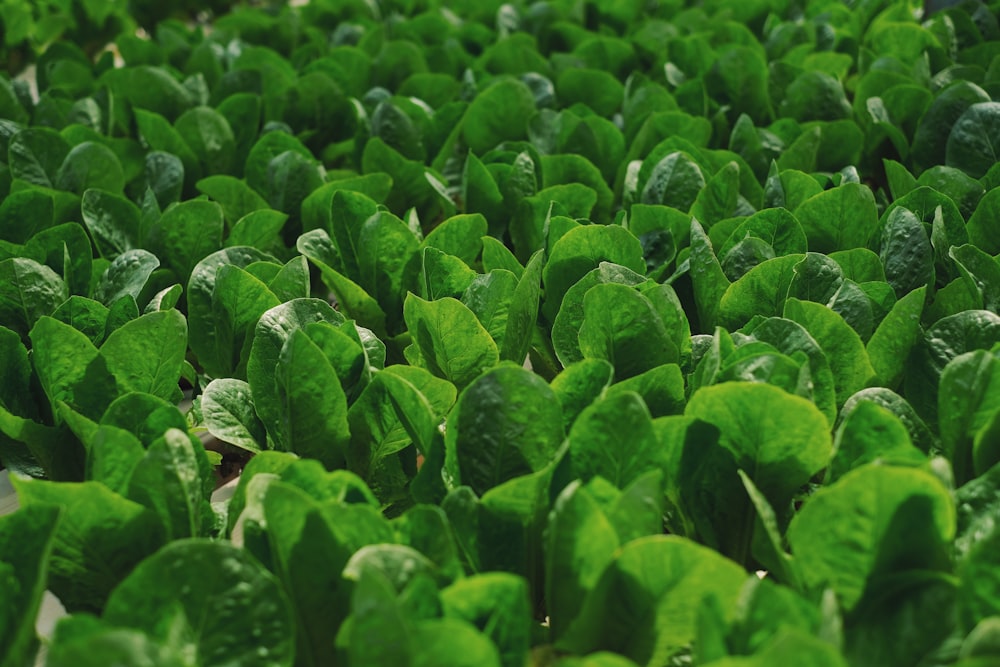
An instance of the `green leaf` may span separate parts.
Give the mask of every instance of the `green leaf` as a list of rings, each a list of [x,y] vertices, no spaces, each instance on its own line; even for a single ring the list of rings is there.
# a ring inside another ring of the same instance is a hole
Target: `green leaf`
[[[696,635],[699,609],[708,595],[715,596],[722,609],[733,609],[746,574],[742,568],[706,548],[677,536],[653,536],[634,541],[624,546],[601,576],[593,591],[587,598],[579,614],[556,647],[576,653],[589,653],[600,650],[612,651],[626,656],[638,664],[650,666],[666,664],[670,657],[689,645]]]
[[[995,137],[1000,128],[1000,104],[993,102],[981,102],[970,105],[961,115],[951,128],[945,148],[945,162],[948,166],[957,167],[973,178],[981,178],[998,160],[997,152],[1000,146]]]
[[[803,259],[804,255],[786,255],[765,261],[754,267],[734,283],[730,284],[721,297],[718,308],[718,324],[729,329],[736,329],[746,324],[754,315],[769,316],[777,316],[782,313],[789,287],[795,276],[795,268]]]
[[[462,138],[472,152],[481,155],[503,141],[524,138],[528,119],[535,109],[534,97],[526,85],[513,78],[502,78],[476,96],[468,108],[462,121]]]
[[[26,507],[10,515],[0,518],[0,553],[4,554],[0,562],[0,589],[4,603],[0,619],[0,640],[5,648],[2,665],[13,667],[31,663],[37,646],[35,624],[45,588],[55,533],[60,517],[60,511],[54,507],[38,505]]]
[[[665,463],[662,449],[654,431],[649,412],[640,396],[632,392],[620,392],[596,401],[582,411],[569,431],[570,463],[574,478],[587,481],[599,475],[620,489],[624,489],[645,472],[662,467]]]
[[[409,293],[404,304],[404,317],[415,347],[421,356],[423,366],[439,377],[449,380],[460,389],[465,387],[482,372],[496,365],[500,359],[496,344],[470,309],[456,299],[446,298],[435,301],[426,301]]]
[[[441,602],[445,617],[464,620],[473,625],[494,643],[500,654],[500,663],[505,667],[519,667],[523,665],[530,648],[531,636],[529,594],[525,580],[508,573],[493,572],[460,579],[441,592]]]
[[[255,262],[273,260],[271,256],[253,247],[238,246],[220,250],[209,255],[199,262],[192,271],[187,287],[188,318],[190,322],[189,343],[192,350],[209,375],[216,376],[223,374],[218,365],[219,335],[216,325],[215,295],[219,272],[222,267],[231,265],[243,269]],[[245,314],[253,309],[241,303],[242,290],[237,290],[234,298],[237,314]],[[230,276],[237,283],[242,276]],[[221,292],[218,299],[223,299]],[[232,351],[227,348],[227,353]]]
[[[219,203],[222,207],[225,220],[232,226],[244,217],[261,209],[267,208],[267,202],[244,181],[222,172],[200,179],[196,184],[198,191]],[[231,245],[242,245],[237,242]]]
[[[95,188],[118,194],[123,192],[126,180],[122,165],[113,151],[102,143],[91,141],[84,141],[71,149],[57,172],[54,184],[58,189],[83,194],[86,189]]]
[[[861,600],[867,589],[877,582],[904,572],[921,569],[942,570],[950,567],[948,551],[955,532],[955,510],[948,492],[933,474],[919,469],[870,464],[854,470],[813,494],[792,520],[787,533],[799,574],[809,590],[819,590],[827,586],[833,589],[845,611],[850,612]]]
[[[510,479],[542,470],[551,463],[563,439],[561,408],[551,388],[537,375],[518,366],[504,365],[480,375],[462,392],[449,418],[445,436],[446,452],[446,468],[455,476],[454,485],[463,484],[471,487],[480,495]]]
[[[235,138],[226,118],[216,110],[206,106],[199,106],[188,110],[181,114],[174,123],[176,130],[197,157],[202,167],[202,172],[209,175],[230,173],[235,164],[236,150]]]
[[[922,223],[907,209],[897,208],[890,213],[882,231],[880,255],[884,266],[887,280],[894,290],[898,298],[919,287],[933,284],[935,279],[933,251],[928,237]]]
[[[94,298],[109,307],[123,297],[127,295],[132,296],[137,302],[143,290],[153,273],[160,265],[159,259],[150,252],[140,249],[125,250],[116,256],[102,275],[94,291]]]
[[[584,358],[596,358],[608,360],[615,368],[616,378],[625,379],[664,364],[678,362],[680,354],[666,327],[665,323],[650,301],[632,287],[615,283],[598,284],[586,292],[583,302],[584,317],[578,333],[580,349]]]
[[[699,389],[690,399],[684,415],[698,418],[716,426],[721,433],[720,444],[732,452],[737,466],[748,474],[754,483],[775,507],[783,507],[797,490],[828,463],[831,453],[831,442],[826,419],[813,403],[768,384],[729,382]]]
[[[567,291],[560,306],[552,327],[552,339],[554,350],[560,362],[565,367],[584,358],[580,349],[579,332],[584,320],[584,302],[587,294],[593,286],[604,284],[621,284],[631,286],[643,284],[643,276],[623,266],[607,262],[601,262],[598,267],[585,274]]]
[[[349,587],[340,574],[354,549],[371,540],[385,539],[378,534],[361,528],[363,518],[380,519],[371,507],[327,502],[323,503],[291,484],[282,482],[269,485],[264,501],[269,543],[275,556],[276,569],[285,590],[290,593],[295,613],[298,642],[297,659],[308,665],[320,665],[334,658],[334,640],[337,630],[347,614],[349,602]],[[350,532],[343,522],[347,518],[353,519],[358,525]],[[309,549],[298,548],[305,539],[310,545]]]
[[[163,528],[156,514],[139,504],[119,496],[99,482],[61,483],[16,478],[13,483],[23,506],[59,506],[63,513],[56,531],[51,559],[48,585],[69,611],[100,611],[111,592],[136,565],[155,552],[165,543]]]
[[[955,261],[960,273],[966,280],[973,291],[981,296],[984,309],[994,312],[1000,311],[1000,264],[989,254],[970,244],[959,246],[952,246],[947,254]]]
[[[40,383],[54,410],[59,402],[64,402],[91,419],[99,419],[107,407],[117,395],[116,382],[109,370],[105,359],[85,335],[68,325],[49,317],[42,317],[31,331],[33,358]]]
[[[207,667],[224,665],[234,660],[246,666],[292,666],[295,649],[293,613],[289,601],[276,578],[246,551],[224,542],[190,539],[172,542],[139,565],[121,584],[109,599],[103,617],[105,622],[142,631],[162,644],[176,646],[184,654],[198,656],[199,663]],[[242,628],[246,631],[235,634],[224,632],[220,628]]]
[[[98,190],[87,190],[84,194],[80,207],[83,220],[102,257],[113,259],[124,252],[140,246],[142,242],[139,224],[140,213],[138,207],[127,199],[115,194]]]
[[[846,407],[834,441],[834,455],[827,472],[826,480],[828,484],[834,482],[852,470],[873,461],[883,461],[889,464],[919,466],[927,462],[926,456],[912,444],[908,430],[897,416],[874,401],[858,401],[849,411]]]
[[[254,453],[261,451],[266,445],[266,432],[255,411],[250,386],[246,382],[231,378],[220,378],[212,381],[204,387],[201,403],[202,416],[206,427],[212,435],[222,441]]]
[[[819,344],[830,363],[830,367],[833,374],[838,405],[842,405],[847,398],[870,384],[877,374],[870,362],[866,349],[857,333],[845,322],[841,316],[826,306],[813,302],[790,298],[785,303],[784,316],[802,325]]]
[[[618,535],[593,495],[581,481],[575,479],[560,493],[549,516],[546,547],[546,593],[552,636],[556,640],[562,637],[582,607],[587,595],[593,588],[604,569],[612,560],[619,543]]]
[[[325,352],[309,335],[307,327],[292,329],[282,347],[274,371],[274,382],[277,390],[278,428],[265,422],[280,447],[306,457],[319,459],[329,469],[341,467],[350,436],[347,418],[347,400],[337,374]]]
[[[997,222],[1000,209],[1000,188],[993,188],[983,196],[972,215],[970,216],[966,227],[968,231],[968,240],[980,249],[992,255],[1000,253],[1000,241],[998,235],[1000,228]],[[955,246],[961,243],[954,243]]]
[[[960,355],[949,361],[941,373],[938,398],[939,402],[939,423],[942,449],[951,461],[956,483],[961,485],[986,470],[974,465],[974,441],[978,439],[982,430],[995,420],[994,414],[1000,409],[1000,360],[993,354],[984,350],[977,350]]]
[[[698,196],[707,183],[701,169],[686,153],[675,151],[661,158],[652,168],[643,186],[639,201],[644,204],[662,204],[684,211],[690,211]]]
[[[20,257],[13,257],[0,262],[0,317],[7,326],[24,337],[42,316],[50,315],[69,296],[66,284],[55,272],[31,259]]]
[[[57,180],[57,173],[70,151],[70,146],[60,134],[51,128],[43,127],[33,127],[18,131],[10,138],[7,150],[7,162],[12,177],[33,184],[46,187],[54,187]]]
[[[182,284],[188,281],[196,265],[208,256],[221,249],[224,224],[222,208],[216,203],[203,200],[188,200],[166,210],[156,225],[150,232],[150,242],[157,248],[162,248],[166,264],[172,270]]]
[[[568,289],[588,272],[600,266],[601,262],[609,262],[621,265],[641,274],[645,272],[642,246],[637,239],[621,227],[610,225],[590,225],[574,228],[561,237],[551,249],[543,271],[546,299],[542,310],[550,320],[554,318]]]
[[[824,253],[866,246],[877,228],[877,212],[873,194],[867,186],[854,183],[847,183],[813,196],[801,203],[793,212],[801,224],[809,243],[809,251]]]
[[[926,287],[920,287],[910,292],[897,301],[888,315],[883,319],[867,344],[866,348],[869,358],[879,380],[886,387],[895,388],[903,377],[906,362],[910,353],[920,336],[920,315],[925,304]]]
[[[217,269],[211,304],[211,322],[214,329],[213,348],[205,359],[199,358],[206,372],[215,377],[230,375],[239,378],[245,377],[246,366],[254,337],[254,328],[263,313],[281,304],[282,300],[263,282],[235,264],[224,264]]]
[[[967,109],[975,104],[991,101],[989,94],[971,81],[956,81],[938,94],[922,116],[913,138],[911,155],[915,165],[923,169],[945,163],[948,139],[954,125]]]
[[[325,230],[317,229],[300,236],[297,242],[297,249],[320,271],[323,282],[336,298],[341,310],[362,325],[372,329],[377,335],[385,335],[386,327],[386,315],[378,303],[359,285],[332,266],[339,257],[334,246]]]
[[[167,430],[149,445],[144,457],[136,464],[128,483],[127,497],[153,510],[162,521],[168,540],[206,535],[211,530],[214,519],[208,501],[215,483],[213,472],[200,441],[184,431],[172,428]]]
[[[101,353],[107,364],[107,368],[114,377],[120,393],[135,391],[148,393],[174,402],[181,397],[178,385],[187,348],[187,322],[179,311],[171,309],[147,314],[125,324],[111,333],[101,347]]]
[[[284,423],[289,418],[282,405],[282,397],[276,374],[283,348],[293,332],[312,322],[327,322],[336,326],[344,323],[345,319],[324,301],[309,298],[292,300],[266,311],[259,319],[255,328],[254,338],[247,364],[247,378],[251,388],[257,413],[267,430],[270,443],[274,446],[288,442]],[[300,351],[304,350],[307,355],[316,357],[309,345],[315,346],[308,339],[299,343]],[[306,398],[305,391],[295,397]],[[318,414],[314,418],[323,420],[324,415]],[[316,400],[322,400],[322,394]]]
[[[347,467],[367,481],[374,492],[385,505],[400,500],[413,474],[406,471],[413,454],[407,456],[404,450],[413,444],[425,457],[429,456],[440,416],[423,392],[402,374],[389,369],[376,375],[348,411],[351,439],[347,452]]]

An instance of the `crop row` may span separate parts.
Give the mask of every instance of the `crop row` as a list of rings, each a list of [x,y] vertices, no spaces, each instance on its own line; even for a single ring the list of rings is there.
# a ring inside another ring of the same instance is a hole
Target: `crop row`
[[[1000,161],[1000,5],[973,0],[931,14],[914,1],[476,2],[315,0],[303,6],[240,7],[202,24],[107,8],[107,36],[80,19],[61,41],[8,36],[4,47],[33,61],[36,81],[0,79],[0,459],[11,475],[22,509],[0,519],[0,667],[31,665],[38,642],[33,619],[46,588],[70,611],[48,643],[47,665],[563,666],[806,665],[987,667],[1000,657]],[[246,462],[231,501],[210,503],[222,459]],[[114,52],[95,53],[88,40],[114,36]]]

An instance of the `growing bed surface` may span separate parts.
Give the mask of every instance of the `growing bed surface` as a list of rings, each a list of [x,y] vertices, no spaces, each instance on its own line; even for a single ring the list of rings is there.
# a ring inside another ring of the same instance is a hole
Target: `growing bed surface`
[[[1000,47],[1000,2],[733,0],[677,1],[317,0],[301,3],[4,0],[0,11],[0,239],[0,461],[10,474],[21,508],[0,519],[0,667],[32,665],[38,644],[34,619],[46,589],[70,612],[46,642],[51,667],[404,666],[994,667],[1000,663]],[[219,476],[243,468],[231,500],[209,502]]]

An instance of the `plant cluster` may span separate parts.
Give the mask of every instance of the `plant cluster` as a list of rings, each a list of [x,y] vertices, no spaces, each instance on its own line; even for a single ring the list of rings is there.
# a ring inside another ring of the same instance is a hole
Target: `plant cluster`
[[[38,644],[33,621],[46,588],[68,608],[47,649],[51,667],[264,665],[626,667],[630,665],[987,667],[1000,661],[1000,106],[1000,3],[972,0],[931,14],[913,0],[614,0],[314,0],[303,6],[237,7],[205,26],[157,15],[146,36],[114,32],[120,62],[90,52],[85,22],[36,57],[38,93],[0,77],[0,460],[12,474],[22,509],[0,519],[0,666],[31,665]],[[211,503],[219,454],[204,450],[204,434],[249,459],[231,501]],[[17,12],[48,5],[7,0],[1,6],[9,49]],[[83,1],[71,7],[118,17],[124,6]]]

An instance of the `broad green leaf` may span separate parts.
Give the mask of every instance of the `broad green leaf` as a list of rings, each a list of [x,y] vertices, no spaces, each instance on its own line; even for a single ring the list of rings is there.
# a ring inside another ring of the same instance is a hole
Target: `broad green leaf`
[[[720,444],[732,452],[737,466],[748,474],[754,483],[775,507],[782,507],[802,485],[828,464],[831,453],[831,442],[826,418],[811,402],[767,384],[730,382],[699,389],[690,399],[684,415],[698,418],[716,426],[721,433]]]
[[[16,478],[13,482],[22,506],[59,506],[63,511],[56,531],[50,566],[48,586],[69,611],[99,611],[104,608],[108,596],[136,565],[155,552],[164,544],[165,537],[162,525],[155,513],[139,504],[119,496],[99,482],[62,483]]]
[[[632,391],[640,395],[650,412],[653,418],[682,413],[686,401],[684,376],[678,364],[666,364],[619,382],[607,388],[606,395],[611,396],[619,393]]]
[[[584,303],[587,294],[594,286],[604,284],[620,284],[630,286],[637,286],[643,283],[643,276],[623,266],[608,262],[601,262],[598,266],[585,274],[572,286],[567,291],[563,298],[552,326],[552,341],[554,350],[560,363],[565,367],[584,358],[580,347],[579,332],[585,318]]]
[[[203,200],[189,200],[167,209],[150,233],[150,243],[164,253],[166,265],[173,270],[177,278],[182,284],[187,282],[191,276],[194,268],[205,258],[221,249],[224,224],[222,208],[216,203]]]
[[[126,181],[122,165],[115,153],[104,144],[94,141],[84,141],[73,147],[67,155],[56,174],[54,185],[59,189],[82,195],[88,189],[95,188],[116,194],[123,193]]]
[[[804,257],[803,255],[785,255],[761,263],[753,268],[738,280],[727,287],[721,297],[718,309],[718,324],[729,329],[735,329],[745,325],[754,315],[769,316],[778,316],[782,313],[789,286],[796,275],[794,269]]]
[[[202,173],[209,175],[230,173],[235,165],[236,149],[235,138],[226,118],[216,110],[206,106],[198,106],[184,112],[176,119],[174,126],[179,134],[197,157],[202,167]]]
[[[24,338],[42,316],[50,315],[69,296],[66,284],[53,270],[31,259],[23,257],[14,257],[0,261],[0,317],[6,326],[17,332]]]
[[[941,373],[950,361],[964,353],[982,349],[991,349],[1000,339],[1000,317],[988,311],[978,310],[965,310],[957,314],[943,318],[924,331],[923,338],[916,343],[907,363],[904,385],[906,397],[924,420],[932,427],[938,423],[939,387]]]
[[[926,287],[920,287],[910,292],[896,302],[889,314],[884,318],[866,345],[868,356],[879,380],[886,387],[895,388],[903,377],[905,365],[911,350],[920,336],[920,314],[925,304]]]
[[[213,515],[208,500],[216,481],[201,442],[186,432],[176,429],[168,429],[148,447],[144,457],[136,465],[129,480],[127,497],[153,510],[161,520],[168,540],[207,535],[212,528]]]
[[[941,570],[949,567],[949,547],[955,531],[955,510],[950,496],[940,481],[929,472],[914,468],[869,464],[856,469],[813,494],[792,520],[787,535],[803,583],[812,591],[830,586],[847,612],[855,607],[869,587],[882,578],[913,569]]]
[[[967,109],[975,104],[991,101],[989,94],[976,84],[970,81],[956,81],[938,94],[921,118],[913,138],[911,155],[915,165],[923,169],[945,163],[948,139],[954,125]]]
[[[1,663],[4,667],[30,664],[37,646],[35,623],[45,588],[55,533],[60,519],[60,509],[50,506],[38,505],[26,507],[0,519],[0,553],[4,554],[0,562],[0,589],[4,605],[0,618],[0,641],[6,649]]]
[[[479,274],[474,271],[463,261],[457,257],[443,252],[433,247],[425,247],[421,253],[421,280],[420,291],[423,297],[431,301],[446,297],[459,298]]]
[[[45,127],[32,127],[16,132],[8,141],[6,159],[12,177],[40,186],[53,187],[57,180],[57,172],[72,148],[63,137],[53,129]]]
[[[684,211],[689,211],[706,184],[705,177],[697,163],[684,153],[677,151],[665,156],[654,165],[642,189],[640,200],[642,204],[663,204]]]
[[[600,396],[611,383],[614,370],[610,363],[601,359],[583,359],[567,365],[551,382],[551,387],[558,399],[562,408],[564,427],[568,430],[579,414],[584,409]]]
[[[1000,230],[997,220],[997,212],[1000,208],[1000,188],[993,188],[983,196],[972,215],[968,219],[967,228],[969,241],[982,250],[992,255],[1000,253],[1000,241],[998,237]],[[958,242],[953,245],[960,245]]]
[[[890,213],[881,234],[880,253],[887,280],[899,298],[913,290],[934,283],[935,273],[933,251],[929,238],[921,222],[907,209],[897,208]]]
[[[542,470],[551,463],[563,439],[561,407],[554,393],[544,381],[533,373],[514,365],[503,365],[481,375],[462,391],[449,418],[445,436],[447,469],[454,472],[458,483],[470,486],[479,495],[513,478]]]
[[[415,347],[420,354],[423,365],[434,374],[450,381],[460,389],[465,387],[482,372],[496,365],[499,360],[499,354],[496,344],[470,309],[456,299],[446,298],[435,301],[426,301],[410,293],[404,302],[404,316]]]
[[[571,286],[591,270],[599,267],[602,262],[616,263],[641,274],[645,272],[642,246],[637,239],[621,227],[610,225],[589,225],[575,228],[563,235],[552,247],[543,271],[543,280],[545,288],[545,303],[542,309],[550,321],[554,319],[564,296]]]
[[[364,326],[371,328],[376,334],[385,335],[386,315],[377,302],[362,287],[332,266],[339,257],[326,231],[321,229],[308,232],[299,237],[296,245],[298,251],[319,269],[323,282],[334,295],[341,309],[348,315]]]
[[[163,645],[142,632],[123,628],[112,627],[91,615],[77,614],[61,620],[56,627],[54,638],[45,659],[46,664],[55,667],[102,667],[109,664],[124,665],[160,665],[164,667],[181,667],[185,664],[182,655],[172,647]]]
[[[983,349],[962,354],[949,361],[941,372],[938,398],[939,402],[939,424],[942,448],[951,461],[956,483],[961,485],[985,471],[974,465],[974,442],[982,429],[989,426],[1000,406],[1000,360],[993,354]]]
[[[256,211],[267,208],[267,202],[244,181],[224,173],[218,173],[199,180],[196,184],[198,191],[219,203],[222,206],[224,217],[231,227],[236,225],[239,220]]]
[[[201,401],[201,412],[206,427],[212,435],[222,441],[255,453],[266,447],[266,432],[255,411],[250,386],[245,382],[231,378],[214,379],[204,388]]]
[[[109,598],[103,617],[107,623],[140,630],[164,644],[173,643],[185,654],[198,656],[199,663],[208,667],[227,664],[234,660],[246,666],[292,666],[295,648],[293,615],[290,602],[275,577],[247,552],[225,542],[193,539],[174,541],[135,568]],[[235,634],[224,632],[221,628],[242,628],[246,631]]]
[[[969,283],[970,289],[981,296],[983,308],[993,312],[1000,312],[1000,264],[989,254],[970,244],[966,244],[958,247],[952,246],[947,254],[955,261],[961,275]]]
[[[866,246],[876,229],[877,213],[873,194],[867,186],[852,183],[848,183],[808,198],[793,211],[801,224],[809,243],[809,251],[824,253]]]
[[[945,162],[948,166],[957,167],[973,178],[981,178],[997,161],[997,152],[1000,146],[995,137],[1000,127],[1000,104],[993,102],[980,102],[970,105],[955,122],[950,131],[945,148]]]
[[[546,593],[552,636],[557,640],[561,637],[579,612],[587,595],[593,588],[604,569],[612,560],[619,543],[618,535],[597,501],[580,480],[574,480],[560,493],[549,516],[546,547]]]
[[[324,350],[309,336],[307,326],[290,331],[282,347],[274,371],[274,382],[277,390],[278,428],[272,430],[280,447],[306,457],[319,459],[329,469],[341,467],[350,436],[347,418],[347,401],[339,378]]]
[[[282,404],[282,397],[276,376],[282,350],[293,332],[312,322],[327,322],[336,326],[345,322],[344,318],[325,302],[317,299],[296,299],[267,310],[259,319],[255,328],[254,338],[247,364],[247,379],[252,391],[256,412],[267,429],[270,446],[278,446],[288,442],[285,423],[289,417]],[[304,350],[308,356],[315,357],[311,348],[308,339],[300,342],[300,350]],[[318,379],[310,378],[310,384],[314,386],[323,384]],[[317,413],[312,418],[322,420],[328,417]],[[306,398],[306,392],[296,392],[296,397]],[[326,392],[322,390],[316,400],[322,400]],[[294,378],[286,377],[286,381]]]
[[[31,336],[33,359],[40,383],[54,410],[59,402],[64,402],[91,419],[98,419],[117,395],[116,380],[110,371],[105,358],[83,333],[50,317],[42,317],[32,329]]]
[[[731,284],[724,272],[708,236],[697,220],[692,219],[690,232],[691,244],[690,271],[700,331],[707,331],[715,326],[721,301]]]
[[[357,236],[358,250],[358,282],[378,303],[387,316],[390,329],[399,325],[405,295],[404,276],[405,270],[412,257],[418,253],[419,243],[416,237],[403,221],[388,213],[382,212],[370,217],[362,224]]]
[[[872,401],[859,401],[849,411],[845,408],[843,418],[837,430],[834,441],[834,454],[827,471],[826,480],[828,484],[834,482],[852,470],[876,460],[896,465],[911,465],[917,467],[927,462],[926,456],[913,445],[908,431],[900,419],[887,409]]]
[[[679,362],[680,353],[663,320],[649,299],[629,286],[616,283],[598,284],[586,292],[583,301],[584,316],[578,335],[580,349],[584,358],[599,358],[611,362],[619,379],[625,379],[664,364]]]
[[[400,500],[412,476],[406,469],[410,463],[415,464],[415,453],[403,451],[412,444],[425,457],[429,456],[434,435],[440,416],[420,389],[400,374],[390,371],[377,373],[348,411],[351,440],[346,452],[347,467],[367,481],[371,489],[384,504]]]
[[[475,97],[462,119],[462,138],[472,152],[481,155],[503,141],[520,139],[524,137],[529,116],[534,112],[535,106],[534,98],[527,86],[515,79],[502,78]]]
[[[153,273],[160,265],[159,259],[150,252],[140,249],[133,249],[122,252],[115,257],[102,275],[94,291],[94,298],[109,307],[124,296],[129,295],[138,301],[140,295]]]
[[[138,207],[126,198],[113,193],[95,189],[89,189],[83,193],[81,208],[82,219],[102,256],[112,260],[119,255],[140,245],[140,212]]]
[[[345,519],[360,519],[359,512],[373,509],[355,505],[323,503],[288,483],[274,483],[267,489],[264,504],[269,540],[276,564],[276,571],[291,599],[296,619],[297,659],[308,665],[320,665],[334,658],[334,640],[337,630],[347,614],[349,589],[341,574],[355,544],[342,538],[341,532],[336,529],[335,512]],[[309,549],[298,548],[304,541],[308,541]],[[364,531],[359,529],[357,538],[362,538]]]
[[[598,475],[623,490],[644,472],[661,468],[665,463],[664,454],[654,431],[649,412],[640,396],[632,392],[620,392],[594,402],[579,414],[568,434],[570,466],[574,478],[587,481]]]
[[[677,536],[653,536],[634,541],[622,548],[615,559],[602,574],[592,593],[587,598],[579,614],[557,646],[575,653],[589,653],[600,650],[612,651],[627,656],[638,664],[650,666],[665,664],[670,657],[689,645],[696,635],[699,609],[707,596],[714,595],[723,609],[732,609],[747,575],[741,567],[706,548]]]
[[[530,616],[530,603],[526,581],[508,573],[494,572],[460,579],[441,592],[441,602],[445,617],[461,619],[472,624],[493,641],[500,653],[500,661],[503,667],[518,667],[523,664],[530,648],[531,627],[527,620]]]
[[[869,360],[868,354],[858,334],[845,322],[841,316],[826,306],[813,302],[790,298],[785,303],[784,316],[802,325],[818,343],[829,361],[834,378],[835,389],[838,405],[843,404],[849,396],[866,387],[875,379],[876,373]]]
[[[187,286],[186,293],[190,326],[189,337],[189,345],[208,375],[219,376],[223,372],[216,362],[219,347],[215,312],[213,307],[219,271],[223,266],[231,265],[243,269],[255,262],[271,260],[271,256],[255,248],[246,246],[238,246],[220,250],[205,257],[194,268]],[[241,295],[238,290],[236,301],[238,306]],[[245,313],[245,307],[237,308],[239,313]]]
[[[114,376],[120,393],[135,391],[148,393],[172,401],[178,400],[181,394],[178,384],[187,347],[187,322],[180,312],[174,309],[150,313],[128,323],[112,332],[101,346],[101,354],[105,359],[109,372]]]
[[[212,340],[214,349],[209,349],[206,358],[198,357],[206,373],[214,377],[232,376],[239,379],[245,377],[246,367],[254,336],[255,326],[263,313],[281,304],[282,300],[263,282],[235,263],[222,265],[217,268],[211,299],[210,319],[214,330]]]

